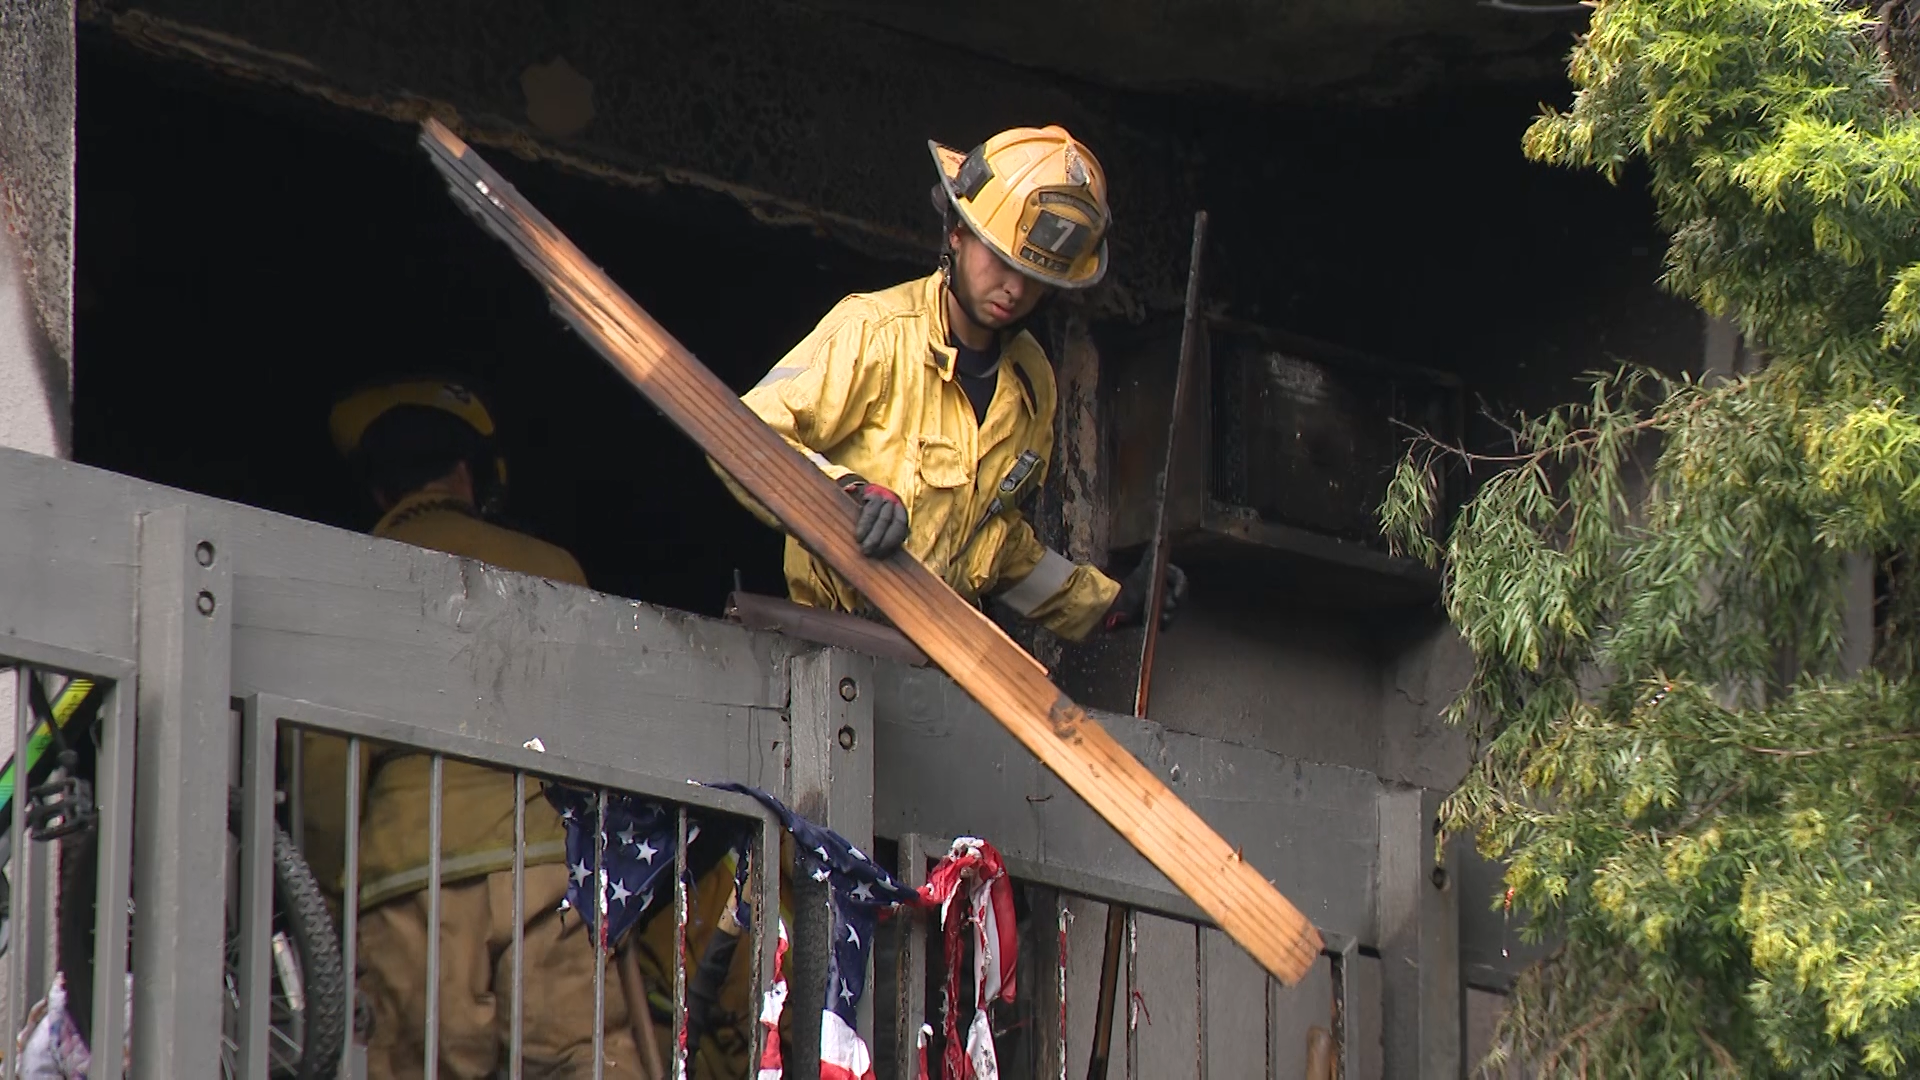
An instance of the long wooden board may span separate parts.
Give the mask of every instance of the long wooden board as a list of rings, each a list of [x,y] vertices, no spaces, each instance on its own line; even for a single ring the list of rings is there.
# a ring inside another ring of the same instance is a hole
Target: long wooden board
[[[855,506],[832,481],[788,445],[459,138],[435,120],[426,121],[420,141],[460,202],[546,287],[556,312],[810,549],[838,570],[923,651],[1274,976],[1292,986],[1306,974],[1323,947],[1319,933],[1297,909],[1153,774],[1051,683],[1044,668],[975,608],[905,552],[878,562],[862,556],[854,540]]]

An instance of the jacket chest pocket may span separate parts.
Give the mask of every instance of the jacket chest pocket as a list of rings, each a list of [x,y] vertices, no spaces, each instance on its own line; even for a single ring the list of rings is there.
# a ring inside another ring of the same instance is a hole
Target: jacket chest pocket
[[[937,436],[914,436],[913,447],[915,478],[919,488],[913,509],[930,526],[938,527],[939,521],[954,511],[956,504],[963,504],[973,481],[973,467],[959,446],[952,440]]]
[[[945,491],[966,487],[973,479],[972,468],[959,446],[952,440],[937,436],[920,435],[914,437],[915,467],[918,478],[924,486]]]

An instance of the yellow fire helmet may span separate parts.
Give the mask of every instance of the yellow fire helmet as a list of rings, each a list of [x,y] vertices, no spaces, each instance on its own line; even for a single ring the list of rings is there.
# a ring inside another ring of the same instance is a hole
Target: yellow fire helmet
[[[1106,236],[1111,224],[1104,171],[1089,150],[1058,125],[1041,128],[1015,128],[1004,131],[965,154],[932,141],[928,144],[949,201],[974,234],[994,248],[1008,263],[1039,282],[1067,289],[1085,289],[1101,281],[1109,263]]]
[[[494,419],[479,398],[459,383],[436,379],[416,379],[379,384],[353,393],[336,404],[330,416],[330,431],[335,448],[342,456],[351,458],[357,451],[368,428],[383,415],[395,408],[410,406],[433,408],[454,416],[470,426],[491,445],[496,433]],[[498,483],[504,485],[507,479],[505,459],[495,454],[494,461]]]

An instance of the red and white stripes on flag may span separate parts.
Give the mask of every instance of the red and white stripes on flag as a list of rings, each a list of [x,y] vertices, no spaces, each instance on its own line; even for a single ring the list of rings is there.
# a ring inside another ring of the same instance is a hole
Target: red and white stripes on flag
[[[977,837],[956,838],[948,855],[937,864],[921,892],[928,902],[940,906],[948,974],[947,997],[950,1004],[959,1001],[959,969],[964,950],[960,932],[966,923],[974,927],[976,1009],[963,1046],[959,1037],[957,1008],[946,1009],[943,1080],[998,1080],[999,1075],[991,1025],[991,1008],[996,1001],[1013,1002],[1016,990],[1017,930],[1011,881],[995,848]],[[961,897],[964,888],[964,907],[957,911],[953,902]]]
[[[788,993],[785,970],[790,944],[787,928],[784,919],[779,922],[774,981],[764,994],[759,1021],[762,1031],[763,1044],[756,1080],[783,1080],[783,1062],[781,1050],[779,1026]]]
[[[837,1013],[830,1009],[823,1011],[820,1070],[821,1080],[874,1080],[873,1064],[869,1049],[855,1030]]]

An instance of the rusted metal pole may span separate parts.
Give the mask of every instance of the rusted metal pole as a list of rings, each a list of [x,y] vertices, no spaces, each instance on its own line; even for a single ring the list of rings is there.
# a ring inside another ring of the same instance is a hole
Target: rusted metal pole
[[[1208,215],[1200,210],[1195,216],[1181,340],[1162,468],[1156,480],[1154,528],[1146,558],[1151,561],[1150,589],[1136,685],[1135,717],[1146,718],[1150,700],[1152,671],[1164,602],[1165,576],[1168,563],[1167,508],[1177,446],[1177,437],[1194,355],[1198,345],[1201,270]],[[1129,910],[1116,902],[1109,905],[1094,1037],[1089,1060],[1088,1080],[1105,1080],[1111,1047],[1112,1017],[1118,990],[1118,974]]]
[[[1109,905],[1102,962],[1100,986],[1088,1072],[1089,1080],[1105,1080],[1110,1054],[1114,1007],[1117,994],[1120,962],[1125,943],[1126,909],[1117,903]]]
[[[1181,341],[1162,468],[1157,477],[1155,522],[1148,558],[1152,561],[1150,588],[1135,696],[1135,717],[1146,718],[1150,697],[1152,672],[1164,602],[1165,576],[1168,560],[1168,506],[1170,485],[1176,458],[1179,428],[1199,335],[1202,256],[1208,220],[1206,211],[1198,211],[1195,216]]]
[[[616,974],[627,1005],[628,1018],[640,1057],[640,1071],[645,1080],[663,1080],[667,1075],[652,1019],[645,980],[638,964],[637,942],[630,942],[616,954]]]

